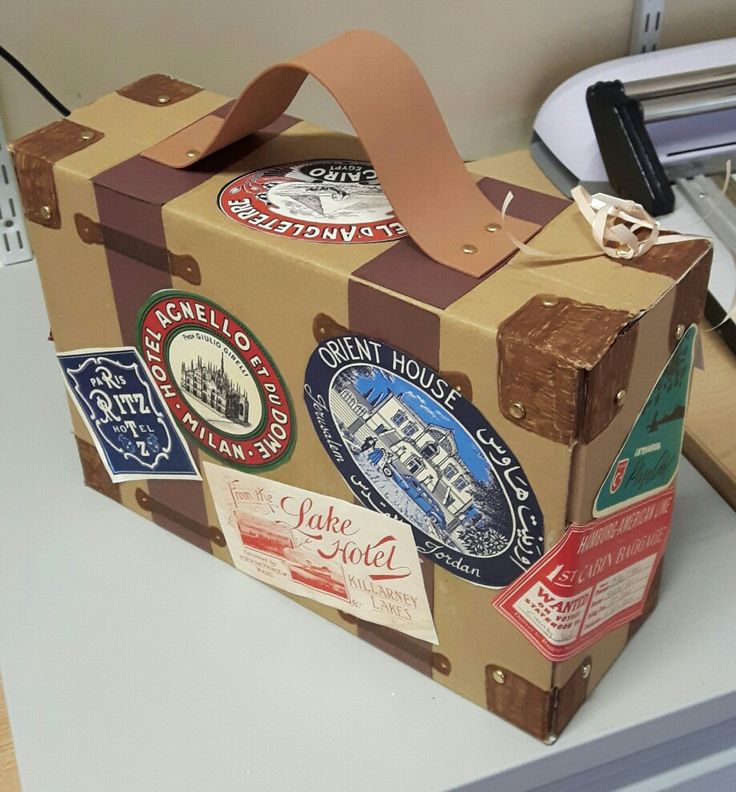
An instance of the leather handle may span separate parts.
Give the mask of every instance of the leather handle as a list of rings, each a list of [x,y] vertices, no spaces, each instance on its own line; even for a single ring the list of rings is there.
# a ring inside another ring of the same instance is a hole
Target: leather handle
[[[255,78],[243,91],[224,120],[214,116],[206,116],[142,153],[145,157],[174,168],[184,168],[274,122],[286,110],[306,77],[310,74],[332,94],[355,129],[397,216],[417,245],[435,261],[476,278],[486,274],[518,249],[499,228],[501,212],[482,195],[458,154],[430,90],[414,63],[399,47],[381,35],[367,31],[350,31],[289,61],[272,66]],[[504,226],[518,238],[528,239],[539,229],[539,225],[508,217]]]

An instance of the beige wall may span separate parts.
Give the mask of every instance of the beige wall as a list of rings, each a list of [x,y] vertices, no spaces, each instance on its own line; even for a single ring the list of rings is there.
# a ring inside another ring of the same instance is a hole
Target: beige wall
[[[462,154],[468,159],[526,144],[536,108],[560,81],[591,64],[627,54],[632,0],[365,0],[189,0],[14,0],[8,0],[1,16],[0,40],[70,106],[80,105],[150,72],[162,71],[233,96],[254,73],[275,60],[299,52],[348,28],[365,27],[385,32],[401,44],[419,64],[435,94]],[[662,47],[736,35],[736,0],[667,0]],[[0,107],[10,139],[56,118],[56,113],[0,61]],[[306,86],[292,112],[322,124],[346,127],[340,113],[318,86]]]

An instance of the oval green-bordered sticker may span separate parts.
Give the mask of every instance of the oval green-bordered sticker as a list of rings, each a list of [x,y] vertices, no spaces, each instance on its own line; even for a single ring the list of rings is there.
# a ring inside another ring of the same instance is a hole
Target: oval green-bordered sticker
[[[153,294],[140,311],[138,322],[138,347],[152,377],[175,419],[184,432],[208,453],[230,465],[244,470],[267,469],[288,460],[295,440],[295,423],[291,399],[280,372],[264,347],[247,326],[221,307],[199,295],[175,290],[163,290]]]

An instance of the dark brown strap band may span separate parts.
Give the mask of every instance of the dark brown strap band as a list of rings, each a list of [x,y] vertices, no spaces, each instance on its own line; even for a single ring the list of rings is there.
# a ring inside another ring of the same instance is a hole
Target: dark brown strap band
[[[478,278],[495,268],[518,249],[506,234],[499,231],[500,211],[482,195],[462,162],[428,86],[410,58],[390,40],[370,31],[350,31],[289,61],[272,66],[253,80],[243,91],[224,120],[210,114],[144,152],[143,156],[173,168],[183,168],[269,125],[286,110],[306,77],[312,75],[333,95],[358,134],[397,216],[417,245],[436,262]],[[515,237],[527,240],[538,230],[540,225],[516,218],[507,218],[505,226]]]

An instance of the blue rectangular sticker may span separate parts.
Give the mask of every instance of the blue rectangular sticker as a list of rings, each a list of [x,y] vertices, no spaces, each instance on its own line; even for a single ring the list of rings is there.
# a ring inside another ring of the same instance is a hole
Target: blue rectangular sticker
[[[58,358],[69,391],[92,436],[98,451],[113,482],[155,478],[164,479],[180,478],[201,479],[188,446],[177,429],[171,416],[136,349],[127,347],[110,349],[86,349],[60,354]]]

